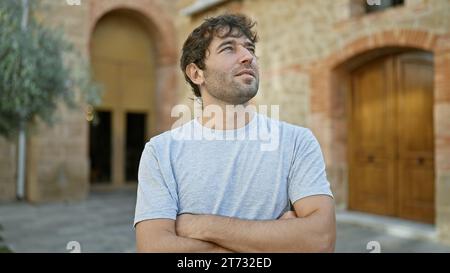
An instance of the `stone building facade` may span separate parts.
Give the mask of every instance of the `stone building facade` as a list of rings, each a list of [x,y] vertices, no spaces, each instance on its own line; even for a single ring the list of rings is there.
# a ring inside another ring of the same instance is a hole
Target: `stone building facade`
[[[145,133],[147,138],[171,127],[170,111],[175,104],[191,104],[192,95],[178,67],[179,52],[185,38],[205,17],[227,12],[238,12],[246,14],[256,20],[260,41],[257,46],[261,74],[260,91],[254,102],[259,104],[280,106],[280,120],[311,128],[321,144],[327,166],[327,172],[339,208],[392,216],[435,224],[441,239],[450,241],[450,3],[446,0],[421,0],[387,1],[398,4],[376,12],[363,0],[276,0],[207,1],[203,0],[109,0],[81,1],[81,6],[70,6],[64,1],[46,0],[47,8],[41,11],[42,19],[50,25],[62,25],[68,36],[88,57],[93,57],[97,41],[103,41],[98,52],[108,52],[108,30],[116,24],[132,26],[124,22],[132,18],[144,29],[148,31],[148,41],[141,44],[151,44],[153,60],[149,65],[149,101],[142,107],[152,107],[148,112]],[[84,198],[90,190],[89,126],[84,111],[60,110],[61,122],[51,129],[41,126],[39,132],[29,139],[27,198],[31,201]],[[111,182],[107,187],[113,188],[126,186],[126,169],[124,165],[126,151],[126,112],[131,111],[143,112],[142,108],[127,108],[126,104],[106,103],[98,108],[110,112],[111,125]],[[16,146],[0,139],[0,200],[12,200],[15,194]],[[107,84],[107,101],[122,101],[124,96],[113,96],[114,79],[126,77],[126,73],[113,74],[113,66],[104,66],[94,63],[96,75]],[[123,46],[133,52],[133,42]],[[140,102],[131,100],[131,106]]]

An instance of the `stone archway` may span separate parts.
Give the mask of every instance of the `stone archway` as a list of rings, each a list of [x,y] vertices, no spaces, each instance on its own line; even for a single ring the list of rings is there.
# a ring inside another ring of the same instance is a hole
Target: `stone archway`
[[[153,134],[155,134],[171,128],[172,121],[170,116],[171,108],[177,103],[176,91],[175,93],[177,79],[176,75],[178,68],[177,62],[176,41],[176,31],[174,27],[173,20],[167,13],[152,0],[143,0],[139,1],[127,0],[119,1],[98,0],[90,2],[90,22],[89,27],[90,31],[89,46],[90,48],[92,34],[97,23],[104,15],[114,10],[128,10],[140,14],[144,24],[147,26],[149,32],[153,34],[156,48],[156,76],[155,103],[156,115],[158,123],[154,130]]]
[[[345,67],[353,62],[364,61],[364,58],[372,58],[371,54],[363,54],[370,52],[379,52],[383,49],[401,48],[406,49],[412,48],[431,52],[434,56],[434,123],[436,190],[436,223],[443,236],[450,236],[450,205],[446,200],[446,195],[450,194],[450,139],[450,128],[447,120],[450,113],[450,84],[449,80],[450,68],[450,35],[436,35],[425,31],[409,30],[395,30],[382,32],[361,38],[344,46],[338,51],[312,66],[309,71],[311,82],[311,111],[309,124],[322,144],[330,179],[337,198],[337,203],[346,208],[347,192],[347,152],[346,141],[347,135],[345,115],[346,111],[345,85],[340,84],[345,76]]]
[[[104,113],[104,120],[108,120],[110,134],[101,138],[111,139],[112,143],[106,142],[101,145],[90,145],[91,147],[107,146],[112,148],[105,153],[93,152],[91,156],[91,161],[98,161],[95,173],[91,167],[91,177],[100,177],[104,180],[111,181],[114,187],[123,186],[126,181],[134,181],[138,178],[133,174],[137,173],[137,165],[128,163],[138,161],[142,145],[127,140],[133,137],[140,143],[139,137],[135,129],[143,128],[146,139],[172,127],[171,110],[176,103],[176,84],[177,60],[175,34],[172,19],[153,1],[115,1],[101,0],[91,2],[91,16],[89,49],[91,61],[104,82],[108,93],[104,95],[105,100],[99,108],[99,116]],[[92,175],[98,173],[100,169],[106,169],[107,175]],[[93,126],[89,132],[104,132],[104,128],[96,131]],[[95,156],[96,160],[92,159],[93,154],[106,154],[106,156]],[[124,41],[128,39],[134,40],[131,45]],[[127,128],[133,124],[137,127],[132,130]],[[111,39],[119,41],[112,44]]]

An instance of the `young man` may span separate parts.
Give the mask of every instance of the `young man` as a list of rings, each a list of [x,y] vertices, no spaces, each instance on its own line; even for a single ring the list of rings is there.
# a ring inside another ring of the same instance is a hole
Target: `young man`
[[[203,116],[196,118],[182,126],[152,138],[146,145],[141,158],[135,220],[137,250],[145,252],[334,252],[335,234],[335,219],[334,202],[326,176],[323,158],[318,142],[309,129],[274,120],[245,108],[256,94],[259,86],[259,70],[255,53],[256,33],[252,31],[254,23],[244,15],[223,15],[208,19],[191,33],[184,44],[181,60],[181,68],[196,97],[201,99],[203,111],[212,106],[220,110],[210,118]],[[262,132],[276,132],[277,145],[271,149],[261,149],[261,138],[248,139],[248,135],[260,136]],[[200,133],[201,138],[189,137]],[[294,211],[289,211],[292,202]]]

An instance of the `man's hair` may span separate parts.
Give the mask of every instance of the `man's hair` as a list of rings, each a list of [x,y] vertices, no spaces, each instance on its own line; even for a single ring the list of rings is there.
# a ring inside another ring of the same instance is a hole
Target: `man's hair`
[[[205,69],[205,59],[208,48],[214,36],[222,38],[229,37],[240,37],[244,34],[252,43],[256,43],[258,39],[256,32],[252,30],[256,23],[244,15],[238,14],[227,14],[205,19],[205,21],[190,34],[184,43],[182,50],[182,55],[180,61],[181,70],[182,70],[186,81],[190,84],[196,97],[201,97],[200,88],[190,80],[186,73],[186,68],[189,64],[194,63],[201,69]]]

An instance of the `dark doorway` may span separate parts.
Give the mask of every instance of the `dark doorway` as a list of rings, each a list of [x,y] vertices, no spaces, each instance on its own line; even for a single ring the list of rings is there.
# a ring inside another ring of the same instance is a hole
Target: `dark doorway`
[[[137,182],[138,176],[137,177],[140,158],[145,144],[146,138],[146,114],[140,113],[127,113],[126,118],[126,157],[125,161],[126,175],[126,182]]]
[[[89,143],[90,169],[90,183],[111,183],[111,112],[107,111],[97,111],[93,119],[89,124],[90,144]]]
[[[365,4],[365,7],[366,13],[371,13],[385,10],[393,7],[398,6],[404,5],[404,0],[367,0]]]

